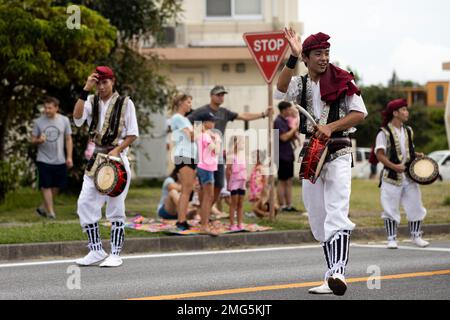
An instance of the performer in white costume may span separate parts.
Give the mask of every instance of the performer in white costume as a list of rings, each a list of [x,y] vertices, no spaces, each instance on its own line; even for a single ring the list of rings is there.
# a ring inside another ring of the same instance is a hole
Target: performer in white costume
[[[328,269],[325,275],[324,285],[310,289],[310,293],[343,295],[348,288],[344,277],[349,254],[350,235],[355,226],[348,217],[351,188],[351,181],[352,153],[350,134],[355,131],[354,127],[362,122],[367,115],[366,107],[360,95],[360,91],[353,82],[353,75],[329,63],[329,36],[322,33],[312,35],[304,41],[303,47],[297,34],[291,29],[285,29],[285,36],[290,45],[291,55],[278,80],[275,98],[287,101],[293,101],[305,108],[316,119],[317,127],[302,115],[301,120],[300,131],[309,139],[314,135],[321,139],[330,139],[329,150],[327,161],[318,180],[313,184],[309,181],[303,179],[303,199],[306,209],[309,214],[309,222],[314,237],[322,244]],[[297,61],[301,57],[308,69],[308,74],[304,76],[295,76],[294,71]]]
[[[89,130],[91,142],[95,143],[95,151],[89,162],[85,173],[81,192],[78,199],[77,210],[83,231],[87,233],[89,242],[88,247],[90,251],[85,257],[76,261],[77,264],[85,266],[96,264],[102,261],[100,267],[119,267],[122,263],[120,255],[124,242],[125,202],[131,178],[131,173],[127,153],[129,146],[139,137],[135,106],[129,97],[121,96],[112,90],[116,79],[113,72],[109,67],[100,66],[90,75],[80,96],[75,105],[73,114],[75,125],[80,127],[86,122],[90,126]],[[124,190],[118,197],[112,197],[99,193],[95,186],[93,177],[97,165],[95,160],[98,153],[103,153],[115,157],[120,157],[127,173],[127,182]],[[98,223],[102,216],[101,209],[106,202],[106,217],[111,223],[111,254],[109,255],[103,250]],[[88,96],[90,91],[97,86],[97,94]]]
[[[397,244],[396,240],[397,234],[397,228],[401,220],[399,208],[401,203],[403,205],[409,224],[411,236],[413,243],[420,247],[425,247],[430,244],[422,239],[422,223],[426,215],[426,210],[423,206],[421,198],[421,193],[418,184],[405,175],[406,165],[416,157],[424,156],[420,153],[416,153],[414,149],[412,128],[403,124],[410,118],[406,99],[397,99],[389,102],[383,114],[384,118],[384,122],[377,135],[376,140],[375,152],[378,160],[385,165],[381,175],[381,203],[383,208],[382,219],[384,219],[388,238],[387,248],[392,249],[397,249]]]

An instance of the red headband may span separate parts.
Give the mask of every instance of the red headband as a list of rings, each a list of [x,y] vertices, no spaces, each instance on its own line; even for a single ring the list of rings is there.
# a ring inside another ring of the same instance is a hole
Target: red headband
[[[110,79],[115,79],[115,77],[114,73],[112,69],[106,66],[98,66],[97,68],[96,66],[95,72],[99,74],[98,78],[101,82],[101,80]]]
[[[326,49],[330,47],[330,43],[328,41],[330,38],[330,36],[321,32],[318,33],[310,36],[304,41],[303,46],[303,52],[308,52],[312,50],[319,49]]]
[[[407,107],[408,105],[407,100],[405,99],[396,99],[391,101],[387,104],[386,108],[382,113],[384,119],[383,124],[383,126],[385,126],[391,121],[393,116],[393,112],[403,107]]]

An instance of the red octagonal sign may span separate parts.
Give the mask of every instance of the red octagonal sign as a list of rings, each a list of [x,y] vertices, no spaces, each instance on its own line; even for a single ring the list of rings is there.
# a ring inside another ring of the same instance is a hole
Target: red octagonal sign
[[[288,43],[282,31],[275,32],[245,33],[243,37],[266,82],[271,83],[279,67],[282,62],[288,48]]]

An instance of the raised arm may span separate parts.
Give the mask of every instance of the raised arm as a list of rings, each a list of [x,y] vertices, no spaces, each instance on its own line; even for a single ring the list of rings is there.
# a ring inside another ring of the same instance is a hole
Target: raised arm
[[[291,55],[296,58],[300,58],[302,53],[302,49],[301,38],[297,34],[292,28],[284,28],[285,37],[289,44],[291,51]],[[290,68],[285,66],[279,76],[277,84],[277,89],[281,92],[286,93],[288,89],[290,82],[292,78],[295,74],[295,68]]]
[[[77,101],[74,107],[73,116],[75,120],[78,120],[82,118],[84,110],[84,106],[86,99],[87,101],[87,96],[92,89],[97,85],[98,79],[98,73],[94,73],[89,76],[83,89],[83,93]]]

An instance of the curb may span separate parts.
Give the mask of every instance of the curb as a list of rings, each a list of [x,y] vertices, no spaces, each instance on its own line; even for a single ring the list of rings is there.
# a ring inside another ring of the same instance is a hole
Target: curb
[[[169,236],[154,238],[134,238],[126,239],[125,246],[123,252],[125,254],[159,253],[181,251],[192,251],[211,250],[274,245],[297,245],[314,242],[316,241],[309,230],[301,230],[299,231],[276,231],[257,233],[243,233],[224,235],[217,237],[212,237],[204,235],[200,236]],[[67,258],[84,256],[87,252],[86,241],[74,241],[71,242],[0,245],[0,261],[8,261],[45,258],[52,257],[63,257]],[[382,237],[386,238],[386,232],[384,228],[372,227],[374,228],[360,228],[353,231],[352,236],[352,240],[371,240]],[[423,227],[423,231],[427,236],[431,235],[450,234],[450,224],[439,224],[435,225],[427,225]],[[400,226],[398,230],[399,236],[409,237],[409,231],[407,226]],[[103,241],[104,249],[108,252],[110,248],[109,241]]]

